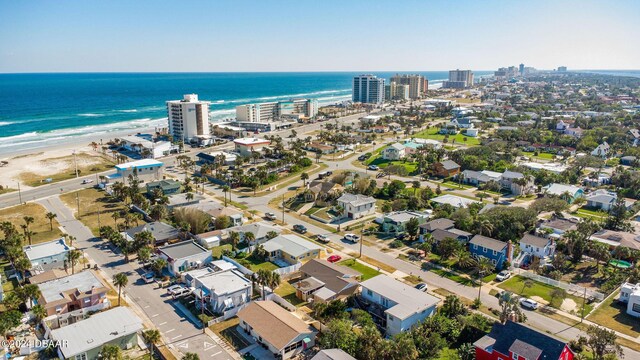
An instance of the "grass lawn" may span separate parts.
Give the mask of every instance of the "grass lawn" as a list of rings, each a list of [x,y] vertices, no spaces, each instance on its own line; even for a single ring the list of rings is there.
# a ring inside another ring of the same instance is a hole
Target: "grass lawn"
[[[382,159],[382,155],[378,157],[373,157],[369,159],[364,163],[367,165],[376,165],[383,169],[391,165],[396,165],[403,166],[406,170],[408,174],[414,173],[416,170],[418,165],[416,162],[404,161],[400,160],[394,161]]]
[[[588,320],[598,324],[625,334],[635,337],[640,336],[640,323],[637,318],[631,316],[626,313],[626,304],[619,303],[616,299],[619,292],[617,292],[611,296],[596,309],[593,313],[588,316]]]
[[[497,275],[498,274],[494,273],[484,277],[483,279],[483,283],[488,283],[495,280],[495,279]]]
[[[301,306],[308,303],[301,300],[296,297],[296,291],[292,284],[284,280],[274,291],[275,293],[283,298],[295,306]]]
[[[213,332],[222,337],[226,340],[233,346],[236,351],[243,349],[251,345],[242,335],[237,332],[237,326],[239,323],[239,318],[234,317],[230,319],[213,325],[209,327]]]
[[[459,133],[455,135],[448,135],[448,143],[453,144],[462,144],[472,146],[480,145],[480,140],[475,137],[470,137]],[[445,135],[439,134],[438,133],[440,129],[438,127],[434,127],[418,133],[413,136],[420,138],[431,139],[441,141],[445,138]],[[464,139],[468,139],[465,141]]]
[[[28,228],[35,233],[32,236],[32,243],[35,244],[56,239],[62,237],[62,232],[57,228],[60,226],[56,219],[52,221],[53,229],[51,229],[49,220],[44,216],[47,212],[44,207],[36,203],[27,203],[27,204],[6,208],[0,210],[0,219],[11,222],[16,227],[19,232],[22,232],[20,225],[25,224],[23,217],[26,216],[30,216],[34,218],[34,222]],[[25,237],[25,242],[29,242],[28,241]]]
[[[450,181],[446,181],[441,184],[444,186],[450,187],[456,189],[475,189],[475,187],[470,185],[464,184],[460,184],[456,182]]]
[[[403,278],[404,280],[411,284],[416,285],[424,281],[423,280],[421,277],[413,275],[410,275]]]
[[[557,298],[552,299],[551,294],[554,290],[559,288],[539,282],[531,280],[533,285],[530,287],[525,287],[524,282],[529,279],[519,276],[515,276],[510,279],[501,283],[498,287],[517,294],[528,297],[538,296],[548,302],[550,306],[559,309],[563,299]],[[579,316],[581,313],[581,309],[583,305],[583,299],[579,297],[571,295],[567,295],[567,299],[572,299],[576,304],[575,314]],[[590,304],[585,304],[585,314],[587,314],[591,311],[592,307]]]
[[[25,184],[33,187],[70,179],[76,177],[74,159],[74,155],[68,155],[63,157],[47,159],[40,162],[45,164],[50,163],[63,164],[67,167],[62,171],[58,173],[50,175],[42,175],[32,172],[22,172],[19,179]],[[107,156],[96,153],[80,153],[75,156],[78,164],[78,171],[81,176],[112,170],[114,165],[113,159]],[[53,180],[50,182],[43,182],[49,178]]]
[[[588,218],[596,220],[605,220],[608,215],[608,213],[599,209],[597,210],[584,207],[581,207],[573,214],[579,217],[586,218]]]
[[[263,262],[257,262],[256,260],[250,258],[240,259],[242,260],[246,260],[247,264],[246,266],[242,261],[241,264],[247,267],[251,270],[255,272],[256,272],[261,269],[265,269],[269,271],[274,271],[272,270],[278,269],[278,266],[272,263],[267,261]]]
[[[442,277],[445,277],[456,282],[466,286],[471,286],[473,287],[478,285],[471,279],[454,273],[446,270],[442,269],[433,268],[433,269],[428,270],[435,273]]]
[[[373,268],[365,265],[359,262],[354,259],[350,259],[339,262],[338,264],[354,269],[362,274],[362,281],[372,278],[380,274],[380,272]]]
[[[99,236],[98,216],[102,226],[107,225],[114,227],[115,223],[112,217],[112,213],[119,211],[128,211],[122,202],[114,199],[101,190],[90,188],[64,194],[59,198],[70,208],[77,212],[77,202],[76,193],[78,197],[80,205],[80,216],[76,213],[73,214],[85,225],[90,228],[94,235]],[[119,220],[120,224],[124,220]]]
[[[232,245],[230,244],[226,244],[222,245],[214,247],[211,248],[213,258],[220,259],[224,251],[227,250],[231,251],[232,249]]]
[[[522,152],[523,156],[525,156],[535,158],[550,160],[552,160],[554,159],[556,155],[551,153],[539,153],[538,155],[534,155],[534,152]]]

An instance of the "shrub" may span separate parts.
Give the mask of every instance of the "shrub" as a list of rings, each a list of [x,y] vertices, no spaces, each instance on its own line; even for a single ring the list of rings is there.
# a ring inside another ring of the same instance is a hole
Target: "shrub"
[[[398,240],[394,240],[394,241],[390,243],[389,247],[392,248],[399,248],[405,245],[404,244],[402,241]]]

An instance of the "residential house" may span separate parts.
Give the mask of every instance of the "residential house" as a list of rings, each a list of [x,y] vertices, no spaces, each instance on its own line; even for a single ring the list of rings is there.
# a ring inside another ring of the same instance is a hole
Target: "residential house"
[[[223,205],[213,201],[203,201],[197,204],[191,205],[190,204],[189,208],[197,209],[206,213],[210,215],[213,222],[220,217],[224,216],[228,216],[231,222],[231,226],[238,226],[242,225],[244,221],[244,217],[242,212],[231,207],[223,206]]]
[[[424,234],[433,232],[437,229],[442,229],[446,230],[455,228],[455,224],[454,221],[446,218],[439,218],[427,222],[419,226],[419,230],[420,234]]]
[[[618,300],[619,301],[627,304],[627,308],[626,312],[630,315],[636,317],[640,317],[640,283],[636,284],[628,283],[624,283],[621,288],[620,293]]]
[[[612,249],[620,246],[628,248],[634,250],[640,250],[640,236],[633,232],[617,231],[603,229],[591,235],[590,239],[596,241],[603,243],[607,245]]]
[[[526,233],[521,239],[519,243],[519,246],[522,253],[526,253],[539,258],[542,259],[553,255],[555,251],[555,246],[552,239],[542,237]]]
[[[399,211],[385,214],[383,218],[382,225],[382,230],[387,233],[401,233],[406,231],[406,224],[413,218],[417,219],[419,224],[423,223],[429,218],[429,214],[425,213],[409,211]]]
[[[503,324],[499,322],[494,323],[491,332],[474,343],[476,354],[476,359],[481,360],[572,360],[575,355],[566,343],[550,335],[535,330],[523,324],[513,322],[509,320]]]
[[[571,204],[578,198],[584,197],[584,190],[580,187],[572,185],[553,183],[548,186],[545,190],[545,194],[559,197]]]
[[[328,145],[317,142],[310,142],[305,148],[306,150],[322,154],[330,154],[336,151],[336,147]]]
[[[386,336],[391,337],[408,330],[418,323],[424,320],[434,314],[436,310],[436,306],[440,300],[433,296],[412,287],[385,275],[378,275],[361,283],[361,298],[366,302],[370,304],[368,311],[373,315],[374,319],[385,331]]]
[[[162,168],[164,164],[162,162],[152,159],[143,159],[139,160],[115,165],[116,173],[108,175],[104,178],[105,183],[118,182],[125,182],[130,174],[138,177],[143,180],[158,180],[162,178]]]
[[[234,165],[237,158],[238,154],[228,151],[216,151],[207,153],[201,152],[196,155],[200,162],[204,164],[211,164],[220,163],[223,165]]]
[[[194,239],[202,246],[207,249],[210,249],[214,247],[219,246],[222,240],[223,230],[214,230],[200,234],[194,235]]]
[[[258,222],[251,223],[244,225],[231,227],[226,229],[222,230],[223,238],[228,238],[232,232],[238,233],[240,237],[240,241],[245,241],[245,233],[253,233],[255,240],[250,243],[249,245],[261,244],[269,240],[267,236],[270,232],[274,232],[280,235],[281,229],[263,221]]]
[[[356,359],[341,349],[325,349],[318,352],[315,356],[310,359],[312,360],[356,360]]]
[[[282,234],[272,239],[267,241],[263,245],[268,254],[269,261],[277,263],[283,261],[288,264],[296,264],[303,261],[307,261],[315,258],[319,258],[322,248],[314,243],[306,240],[294,234]]]
[[[86,270],[81,272],[60,278],[38,284],[41,294],[37,302],[45,308],[47,316],[66,313],[81,309],[87,311],[94,309],[99,309],[108,308],[110,304],[106,296],[109,289],[93,271]]]
[[[468,207],[471,203],[477,203],[480,201],[477,201],[451,194],[446,194],[431,199],[431,201],[442,205],[447,203],[455,208],[464,208]]]
[[[283,359],[289,359],[308,349],[312,348],[315,344],[315,339],[317,331],[300,319],[279,305],[272,301],[255,301],[250,303],[238,312],[239,324],[239,328],[254,338],[260,344],[267,348],[276,358]]]
[[[150,196],[153,194],[154,190],[159,189],[163,195],[170,195],[179,193],[181,188],[181,183],[178,181],[170,179],[165,179],[167,180],[162,180],[150,182],[146,184],[147,195]]]
[[[477,186],[493,181],[497,183],[501,180],[502,174],[500,173],[486,170],[480,171],[469,170],[465,170],[457,176],[462,177],[462,182],[468,184],[472,185]]]
[[[133,241],[136,234],[140,232],[147,231],[151,232],[153,236],[155,246],[160,245],[170,241],[180,239],[180,231],[172,226],[163,222],[157,221],[153,221],[155,222],[146,223],[142,225],[129,229],[122,233],[124,237],[127,241]]]
[[[411,138],[411,143],[417,144],[426,148],[433,147],[431,148],[437,149],[442,148],[442,143],[439,141],[431,139],[413,138]]]
[[[553,237],[558,238],[564,235],[568,231],[577,229],[578,219],[569,219],[554,217],[552,218],[543,222],[539,226],[539,232],[550,232],[550,236]]]
[[[632,137],[632,141],[631,142],[632,146],[638,146],[640,143],[640,130],[636,129],[630,129],[629,132],[630,133]]]
[[[605,141],[604,142],[597,146],[591,153],[591,155],[598,157],[604,158],[608,158],[610,154],[611,148],[609,144]]]
[[[204,301],[214,314],[225,314],[225,318],[235,315],[238,309],[250,302],[251,296],[251,280],[247,279],[234,265],[223,260],[213,261],[215,266],[189,271],[182,275],[188,285],[195,289],[194,293],[197,303]],[[200,299],[203,293],[204,300]]]
[[[64,268],[67,262],[68,254],[74,248],[67,245],[64,238],[61,238],[47,242],[24,246],[23,250],[27,258],[31,264],[32,273],[36,273],[54,269]]]
[[[342,300],[356,293],[359,287],[360,273],[348,267],[332,263],[325,260],[313,259],[303,264],[299,271],[301,275],[300,280],[293,285],[296,290],[296,296],[303,301],[307,301],[312,298],[314,302],[327,302],[335,300]]]
[[[126,307],[117,307],[106,311],[94,314],[88,318],[60,328],[50,330],[50,339],[61,344],[57,348],[58,358],[63,359],[88,360],[101,359],[100,351],[104,345],[115,345],[124,350],[131,349],[137,346],[142,340],[138,338],[138,333],[143,330],[142,320],[132,311]]]
[[[167,207],[171,210],[180,207],[185,207],[197,204],[206,199],[203,195],[191,193],[177,193],[168,196],[168,200]]]
[[[314,202],[320,206],[327,206],[331,199],[336,199],[344,192],[344,188],[342,185],[335,183],[331,181],[321,180],[315,180],[310,182],[308,186],[308,191],[304,191],[305,200],[309,202]]]
[[[168,261],[167,268],[170,274],[174,276],[186,271],[204,266],[208,264],[212,261],[212,253],[195,242],[191,240],[187,240],[181,242],[164,246],[157,249],[158,256]]]
[[[403,159],[406,155],[406,146],[396,142],[396,143],[386,147],[382,152],[382,157],[384,160],[393,161]]]
[[[447,238],[451,238],[456,240],[462,244],[467,244],[470,240],[473,234],[454,228],[449,229],[437,229],[430,233],[431,236],[434,241],[434,245]]]
[[[437,162],[433,164],[433,171],[435,176],[441,177],[445,178],[454,176],[460,172],[460,166],[452,160],[446,160],[441,162]]]
[[[587,207],[609,211],[614,205],[617,199],[617,193],[603,189],[599,189],[590,193],[586,197],[587,203]]]
[[[463,117],[458,117],[451,120],[451,121],[447,123],[447,127],[451,126],[452,127],[454,126],[463,129],[473,129],[474,125],[473,121],[478,119],[476,118],[478,117],[472,117],[467,116]]]
[[[375,213],[375,207],[376,199],[372,197],[359,194],[354,194],[346,193],[337,199],[337,203],[342,209],[342,216],[351,219],[358,219]]]
[[[525,176],[524,174],[507,170],[501,176],[500,182],[503,188],[508,189],[514,195],[518,196],[527,194],[533,192],[534,188],[534,178],[530,176]]]
[[[499,240],[480,235],[476,235],[469,241],[469,247],[472,257],[477,259],[484,257],[490,260],[493,265],[495,265],[496,269],[503,269],[506,261],[510,263],[512,262],[512,252],[510,249],[510,244]]]

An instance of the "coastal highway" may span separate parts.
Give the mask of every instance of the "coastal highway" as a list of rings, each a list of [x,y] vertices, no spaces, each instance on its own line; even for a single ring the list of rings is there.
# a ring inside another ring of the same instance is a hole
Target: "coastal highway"
[[[2,195],[0,195],[0,208],[8,207],[36,200],[54,195],[94,186],[98,181],[98,176],[113,173],[113,171],[107,171],[105,172],[82,176],[76,178],[39,186],[18,192],[16,191]],[[280,135],[283,139],[285,145],[290,139],[291,130],[295,130],[300,136],[304,133],[320,130],[320,126],[328,122],[315,122],[317,123],[303,125],[290,129],[271,132],[266,134],[273,135]],[[224,150],[233,148],[233,142],[228,142],[220,145],[203,149],[194,149],[188,148],[186,153],[179,155],[186,155],[194,159],[196,154],[202,151]],[[337,119],[338,123],[342,125],[351,125],[357,122],[359,118],[367,114],[359,113],[343,117]],[[158,159],[163,162],[165,167],[176,165],[178,155],[173,155]],[[90,179],[94,182],[90,184],[81,184],[84,179]],[[330,122],[334,122],[333,118]]]

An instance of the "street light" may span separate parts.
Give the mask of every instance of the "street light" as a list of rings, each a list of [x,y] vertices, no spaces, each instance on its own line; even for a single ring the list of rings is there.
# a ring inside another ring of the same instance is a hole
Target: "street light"
[[[18,182],[16,182],[18,186],[19,198],[20,204],[22,204],[22,199],[21,195],[20,182],[16,181]]]
[[[72,155],[73,153],[74,160],[75,170],[76,178],[78,178],[79,177],[78,170],[76,154],[76,150],[73,150]]]

